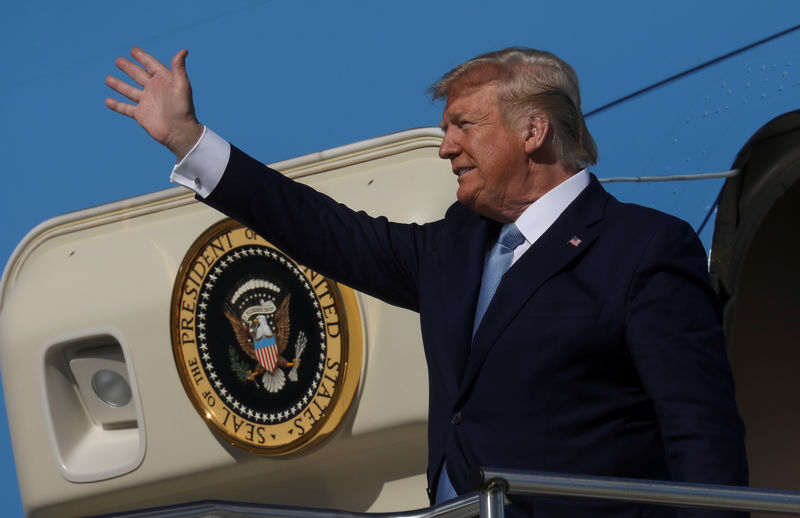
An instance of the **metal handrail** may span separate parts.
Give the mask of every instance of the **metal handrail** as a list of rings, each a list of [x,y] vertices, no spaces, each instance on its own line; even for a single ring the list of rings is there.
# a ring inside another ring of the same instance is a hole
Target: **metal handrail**
[[[733,486],[692,483],[680,483],[624,478],[563,474],[484,468],[473,474],[473,485],[481,488],[481,518],[503,518],[503,500],[506,493],[531,496],[536,495],[554,495],[674,506],[749,512],[766,512],[780,514],[800,514],[800,492]]]
[[[481,490],[431,507],[403,512],[379,513],[368,513],[306,507],[296,507],[216,501],[204,501],[104,515],[108,516],[132,518],[145,516],[163,518],[264,516],[274,518],[469,518],[479,515],[483,518],[503,518],[505,494],[532,496],[541,495],[572,497],[697,508],[800,515],[800,492],[745,487],[690,483],[682,483],[637,479],[483,468],[473,473],[472,484]]]
[[[202,517],[227,518],[235,518],[249,516],[276,518],[471,518],[479,515],[479,492],[473,492],[452,500],[430,507],[402,512],[378,513],[355,512],[330,509],[242,503],[212,500],[180,504],[169,506],[136,510],[96,516],[94,518],[116,517],[123,518],[155,517],[160,518],[198,518]]]

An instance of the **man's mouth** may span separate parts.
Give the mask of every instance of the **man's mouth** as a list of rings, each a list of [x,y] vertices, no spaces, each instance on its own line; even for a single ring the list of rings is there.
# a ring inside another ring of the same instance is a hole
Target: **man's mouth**
[[[474,169],[474,167],[470,166],[468,167],[464,167],[458,168],[453,171],[456,176],[460,177],[464,174]]]

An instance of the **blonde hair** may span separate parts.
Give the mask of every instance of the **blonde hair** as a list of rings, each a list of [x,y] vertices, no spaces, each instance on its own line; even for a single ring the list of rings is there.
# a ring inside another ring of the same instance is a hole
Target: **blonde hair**
[[[571,66],[553,54],[545,51],[520,47],[513,47],[478,56],[453,68],[429,89],[434,99],[446,99],[457,85],[461,86],[465,83],[475,86],[491,82],[498,82],[497,97],[499,107],[507,125],[515,128],[544,113],[548,117],[553,128],[553,145],[558,159],[570,168],[581,169],[597,162],[597,146],[585,123],[581,109],[580,94],[577,75]]]

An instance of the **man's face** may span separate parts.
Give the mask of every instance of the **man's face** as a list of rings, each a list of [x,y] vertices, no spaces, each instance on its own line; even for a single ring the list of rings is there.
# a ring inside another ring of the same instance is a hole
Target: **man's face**
[[[523,133],[510,130],[505,126],[496,98],[496,83],[488,83],[480,86],[469,88],[455,88],[448,98],[443,114],[441,126],[445,133],[439,152],[440,157],[451,161],[453,171],[458,177],[457,197],[460,202],[482,215],[501,222],[513,221],[530,203],[523,188],[528,174],[528,157],[525,151]]]

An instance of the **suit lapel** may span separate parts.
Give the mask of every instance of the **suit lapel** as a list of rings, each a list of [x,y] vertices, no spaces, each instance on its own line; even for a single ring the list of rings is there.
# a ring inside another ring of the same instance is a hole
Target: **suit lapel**
[[[547,230],[504,275],[478,329],[475,334],[459,392],[463,397],[489,351],[500,335],[517,315],[529,298],[533,296],[542,284],[589,248],[600,232],[603,209],[608,195],[593,175],[590,184]]]
[[[443,304],[442,313],[444,320],[440,330],[443,334],[443,345],[437,354],[439,361],[446,365],[452,365],[453,369],[441,369],[447,378],[446,385],[451,397],[455,400],[470,350],[470,345],[472,338],[472,327],[480,284],[487,242],[495,240],[500,226],[496,223],[474,214],[475,221],[461,227],[455,238],[452,256],[446,258],[447,263],[440,266],[444,276]]]

